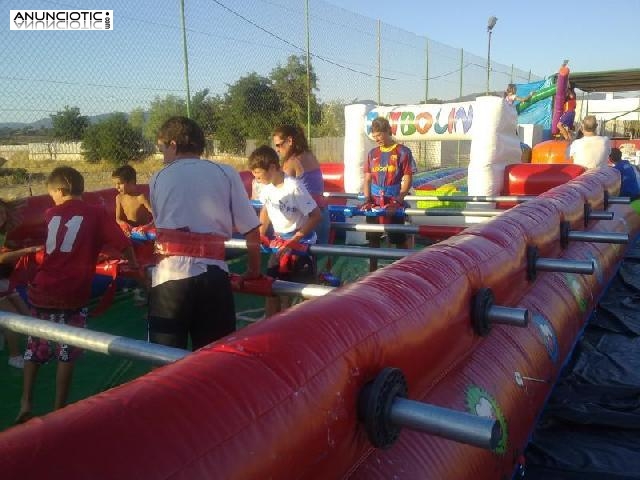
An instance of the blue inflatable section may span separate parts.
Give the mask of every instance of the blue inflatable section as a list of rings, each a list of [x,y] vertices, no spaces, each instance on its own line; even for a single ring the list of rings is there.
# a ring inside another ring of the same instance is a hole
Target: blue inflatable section
[[[543,130],[543,139],[547,140],[551,138],[551,131],[552,109],[553,95],[534,103],[524,110],[518,116],[518,124],[537,124],[542,126]],[[523,97],[527,96],[531,92],[540,90],[553,85],[551,77],[543,81],[517,85],[517,95]]]

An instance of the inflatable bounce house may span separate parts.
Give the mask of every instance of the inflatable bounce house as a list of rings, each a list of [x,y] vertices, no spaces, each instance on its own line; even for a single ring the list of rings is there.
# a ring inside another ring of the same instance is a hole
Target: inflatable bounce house
[[[628,243],[640,232],[640,219],[618,195],[621,178],[613,168],[587,172],[573,165],[522,163],[515,110],[500,98],[487,96],[468,103],[373,108],[364,104],[347,106],[343,195],[357,196],[361,192],[363,154],[370,145],[369,124],[379,114],[390,118],[396,138],[472,139],[467,191],[453,190],[454,195],[416,196],[415,201],[464,201],[465,215],[448,210],[444,220],[463,218],[459,223],[436,223],[429,214],[416,215],[426,229],[447,228],[442,241],[408,254],[368,276],[242,329],[192,354],[185,355],[135,380],[0,433],[0,471],[3,478],[128,479],[391,479],[509,479],[518,471],[534,425],[583,328],[620,265]],[[11,237],[17,242],[31,243],[45,232],[35,198],[28,201],[31,228]],[[498,207],[487,221],[471,221],[489,205]],[[3,313],[0,324],[11,325]]]

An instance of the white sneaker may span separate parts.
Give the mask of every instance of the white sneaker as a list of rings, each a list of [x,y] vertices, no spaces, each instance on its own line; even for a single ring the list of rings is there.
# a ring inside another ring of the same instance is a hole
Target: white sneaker
[[[15,356],[9,357],[8,361],[8,365],[15,368],[22,369],[24,368],[24,360],[23,356],[19,355]]]

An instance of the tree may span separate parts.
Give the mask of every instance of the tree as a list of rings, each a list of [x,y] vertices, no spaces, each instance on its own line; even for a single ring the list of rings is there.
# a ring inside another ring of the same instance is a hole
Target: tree
[[[92,125],[86,130],[82,142],[82,151],[89,162],[99,162],[104,160],[114,165],[122,165],[133,160],[139,159],[144,154],[144,139],[140,131],[132,127],[128,122],[125,113],[114,113],[101,123]]]
[[[222,150],[232,153],[243,153],[246,139],[250,138],[267,143],[270,139],[272,131],[283,117],[283,105],[278,94],[272,86],[270,79],[260,76],[255,72],[239,79],[235,84],[229,86],[221,111],[220,122],[216,130],[216,137],[220,142]]]
[[[345,126],[344,112],[345,104],[337,101],[321,104],[321,119],[319,124],[312,133],[314,137],[340,137],[344,136]]]
[[[65,106],[63,111],[58,111],[55,115],[51,115],[54,138],[61,141],[77,141],[81,140],[83,135],[89,124],[88,117],[80,115],[80,109],[77,107],[73,107]]]
[[[206,136],[213,136],[216,132],[217,127],[220,121],[223,101],[220,97],[208,97],[209,93],[209,89],[204,89],[197,92],[192,96],[191,103],[191,117],[203,130]]]
[[[288,123],[303,126],[307,126],[307,71],[305,58],[294,55],[290,55],[285,66],[279,66],[272,70],[270,77],[273,83],[273,87],[277,93],[284,107],[283,115],[279,123]],[[314,92],[317,88],[317,77],[311,65],[310,72],[311,106],[311,120],[312,124],[318,124],[320,121],[320,107]]]
[[[146,120],[146,114],[142,108],[136,108],[130,112],[128,119],[129,123],[131,127],[143,133]]]
[[[186,116],[186,103],[184,99],[173,95],[167,95],[164,99],[157,97],[151,102],[148,117],[144,127],[144,136],[151,141],[155,142],[158,131],[164,122],[171,117],[176,116]]]

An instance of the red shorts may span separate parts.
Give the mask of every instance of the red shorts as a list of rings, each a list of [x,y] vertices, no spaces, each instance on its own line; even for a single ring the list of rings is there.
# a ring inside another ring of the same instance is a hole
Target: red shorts
[[[66,344],[56,344],[55,351],[52,342],[43,338],[30,336],[28,336],[27,344],[24,356],[24,360],[42,364],[46,363],[53,357],[54,352],[59,362],[73,362],[82,354],[83,350],[79,348]],[[86,308],[70,310],[48,309],[44,309],[32,307],[31,312],[32,316],[38,319],[80,328],[86,328],[86,320],[88,312]]]

